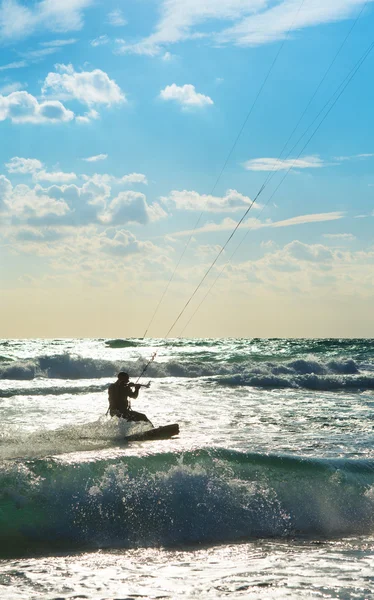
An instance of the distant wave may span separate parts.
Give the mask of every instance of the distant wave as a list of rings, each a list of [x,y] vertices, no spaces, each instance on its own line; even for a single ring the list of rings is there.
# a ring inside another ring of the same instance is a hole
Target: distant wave
[[[63,386],[53,385],[49,385],[43,386],[33,385],[32,388],[28,387],[9,387],[6,389],[0,389],[0,398],[7,398],[15,396],[47,396],[51,395],[53,396],[85,394],[99,393],[107,390],[108,384],[97,384],[83,385],[67,385]]]
[[[147,547],[226,543],[256,538],[295,537],[326,538],[373,532],[374,526],[374,463],[370,461],[322,460],[272,455],[247,454],[217,449],[206,449],[180,454],[170,453],[68,464],[52,459],[2,463],[0,470],[0,554],[4,557],[61,548],[72,550],[76,548]]]
[[[236,360],[232,357],[214,362],[205,352],[200,355],[188,355],[179,360],[173,359],[163,362],[153,361],[148,367],[146,376],[150,378],[180,377],[187,378],[207,378],[212,382],[221,386],[248,386],[266,388],[300,388],[316,390],[374,389],[374,365],[371,361],[362,364],[350,357],[327,359],[323,359],[312,356],[290,360],[269,360],[260,362],[251,358]],[[4,379],[16,381],[42,378],[72,380],[94,380],[114,377],[119,370],[129,371],[131,377],[137,377],[142,371],[145,363],[144,359],[122,361],[114,361],[103,359],[85,358],[67,353],[53,356],[43,356],[33,359],[0,363],[0,379]],[[9,389],[1,394],[7,396],[12,395]],[[19,386],[15,386],[14,390],[15,394]]]
[[[121,339],[112,339],[114,340],[109,340],[105,341],[105,345],[111,348],[120,348],[135,347],[139,345],[139,341],[130,339],[131,340]]]

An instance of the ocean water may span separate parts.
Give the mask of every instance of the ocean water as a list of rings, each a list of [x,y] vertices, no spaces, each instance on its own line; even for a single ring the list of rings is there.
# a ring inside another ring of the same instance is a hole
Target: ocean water
[[[242,599],[374,598],[374,340],[186,339],[165,340],[119,339],[0,340],[0,596],[2,600],[87,598],[102,600],[132,598]],[[133,408],[147,414],[155,426],[179,422],[181,435],[169,440],[127,443],[124,437],[147,426],[107,417],[107,389],[119,370],[127,370],[134,381],[155,353],[141,382],[152,382],[133,403]]]

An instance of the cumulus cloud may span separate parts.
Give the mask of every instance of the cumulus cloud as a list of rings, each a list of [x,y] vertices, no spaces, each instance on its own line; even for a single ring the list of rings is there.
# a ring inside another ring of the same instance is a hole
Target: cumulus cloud
[[[319,262],[323,262],[327,261],[332,260],[333,256],[332,251],[328,248],[320,244],[309,245],[296,240],[286,246],[286,252],[293,258],[297,260]]]
[[[133,173],[128,175],[123,176],[120,180],[121,182],[126,184],[131,183],[142,183],[146,185],[148,182],[146,176],[143,174],[137,173]]]
[[[10,198],[12,191],[12,185],[10,181],[4,176],[0,174],[0,212],[2,212],[7,206],[6,202]]]
[[[23,242],[42,242],[47,243],[54,242],[57,240],[63,239],[68,234],[60,229],[48,227],[42,229],[39,227],[29,227],[21,226],[15,230],[14,235],[14,239]]]
[[[57,182],[62,183],[66,183],[77,179],[77,174],[70,172],[71,173],[63,172],[48,172],[44,170],[41,170],[34,173],[33,176],[34,181],[47,181],[56,183]]]
[[[5,165],[9,173],[30,174],[34,181],[44,181],[66,183],[77,179],[77,175],[71,172],[69,173],[60,171],[50,172],[46,171],[42,162],[37,159],[33,159],[18,157],[14,157]]]
[[[225,197],[218,197],[199,193],[195,191],[186,191],[188,190],[179,191],[173,190],[168,197],[162,197],[161,200],[166,204],[174,207],[180,210],[206,211],[211,212],[231,212],[246,208],[252,204],[252,200],[235,190],[227,190]],[[253,209],[260,209],[261,205],[253,203]]]
[[[72,172],[56,171],[47,171],[43,163],[34,158],[13,157],[6,165],[9,173],[27,176],[34,181],[34,187],[24,184],[13,187],[10,181],[2,175],[0,179],[0,210],[14,225],[77,227],[92,225],[104,225],[112,224],[117,227],[127,223],[136,223],[144,225],[166,217],[166,211],[158,203],[148,204],[145,195],[133,190],[122,191],[113,196],[112,183],[117,186],[139,183],[148,183],[144,175],[135,173],[118,178],[109,175],[79,176]],[[80,178],[85,183],[73,183]]]
[[[132,222],[134,223],[147,224],[150,219],[145,195],[141,193],[132,191],[128,191],[124,192],[120,192],[111,202],[108,209],[108,217],[109,221],[118,225]]]
[[[32,159],[24,158],[16,156],[16,157],[11,158],[9,162],[5,165],[9,173],[20,173],[25,174],[34,173],[35,171],[43,168],[43,163],[36,159]]]
[[[8,95],[14,92],[19,91],[26,88],[27,86],[28,85],[20,82],[15,81],[4,85],[0,87],[0,95]]]
[[[82,178],[86,181],[93,181],[99,184],[101,183],[110,184],[134,184],[141,183],[146,185],[148,183],[147,178],[144,174],[138,173],[134,173],[126,175],[122,177],[116,177],[112,175],[108,174],[100,174],[96,173],[92,175],[82,175]]]
[[[40,102],[32,95],[25,91],[18,91],[5,96],[0,96],[0,122],[9,119],[14,123],[32,123],[36,124],[45,123],[58,123],[71,121],[74,117],[74,113],[70,110],[66,109],[64,105],[59,101],[55,100]]]
[[[86,124],[90,123],[94,120],[96,120],[100,117],[99,113],[95,110],[91,109],[83,115],[80,115],[76,117],[76,121],[81,124]]]
[[[42,222],[46,224],[56,223],[69,212],[69,206],[63,201],[56,200],[45,194],[37,194],[35,190],[23,184],[14,187],[9,204],[12,216],[16,219],[33,223]]]
[[[174,101],[180,104],[184,107],[202,107],[214,104],[212,99],[208,96],[196,92],[194,85],[186,84],[182,86],[178,86],[174,83],[171,85],[167,86],[161,91],[159,96],[162,100],[169,101]]]
[[[108,76],[104,71],[98,69],[88,72],[89,71],[76,72],[71,64],[67,65],[59,64],[55,66],[57,72],[52,72],[47,75],[42,90],[43,94],[52,93],[65,99],[67,98],[74,99],[89,106],[100,104],[104,104],[108,106],[125,102],[126,98],[118,85],[112,80]]]
[[[99,236],[100,249],[105,252],[114,256],[123,257],[136,253],[152,250],[153,246],[150,242],[140,242],[131,232],[124,230],[117,230],[114,228],[109,228]]]

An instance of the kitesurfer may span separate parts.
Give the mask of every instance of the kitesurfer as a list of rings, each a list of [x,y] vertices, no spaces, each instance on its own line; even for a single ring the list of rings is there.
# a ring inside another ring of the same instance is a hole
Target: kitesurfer
[[[128,421],[144,421],[152,424],[144,414],[131,410],[129,399],[137,399],[140,387],[149,387],[149,384],[146,385],[134,384],[129,381],[129,374],[122,371],[118,373],[117,382],[111,383],[108,390],[109,404],[109,412],[112,417],[115,416],[126,419]]]

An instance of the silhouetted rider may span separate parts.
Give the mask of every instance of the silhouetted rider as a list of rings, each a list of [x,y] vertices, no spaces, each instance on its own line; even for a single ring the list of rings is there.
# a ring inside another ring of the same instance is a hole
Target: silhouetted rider
[[[109,403],[109,412],[112,417],[115,416],[126,419],[128,421],[144,421],[149,423],[153,426],[149,420],[144,414],[131,410],[130,405],[129,398],[134,399],[138,397],[139,390],[142,386],[139,384],[133,384],[129,382],[129,377],[128,373],[122,371],[118,374],[118,378],[116,382],[111,384],[108,389]],[[148,385],[143,387],[149,387],[149,383]]]

